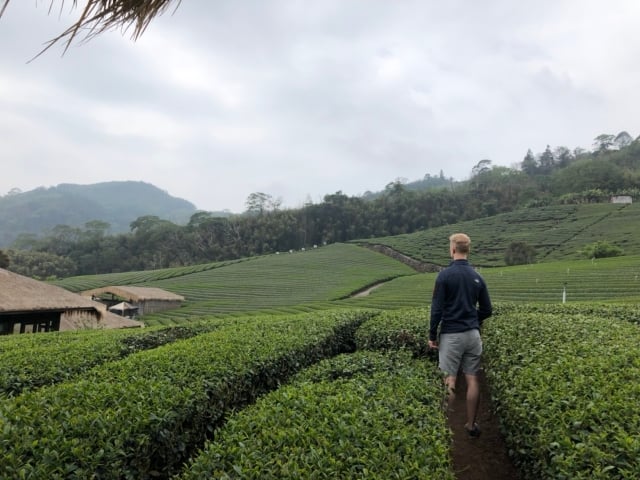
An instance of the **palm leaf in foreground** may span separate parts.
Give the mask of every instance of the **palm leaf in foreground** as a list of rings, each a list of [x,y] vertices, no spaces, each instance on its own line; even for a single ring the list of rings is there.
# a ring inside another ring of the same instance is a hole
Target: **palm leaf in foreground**
[[[146,29],[152,20],[164,12],[173,3],[178,7],[182,0],[88,0],[86,4],[82,9],[79,19],[62,33],[46,43],[45,47],[38,55],[43,53],[56,43],[65,41],[65,52],[73,42],[82,32],[85,42],[108,30],[120,28],[124,31],[133,28],[132,39],[137,39]],[[5,0],[0,6],[0,18],[4,13],[10,0]],[[72,8],[78,8],[78,0],[72,0]],[[54,4],[53,0],[52,0],[49,9],[50,13]],[[59,6],[64,7],[65,1],[61,0]]]

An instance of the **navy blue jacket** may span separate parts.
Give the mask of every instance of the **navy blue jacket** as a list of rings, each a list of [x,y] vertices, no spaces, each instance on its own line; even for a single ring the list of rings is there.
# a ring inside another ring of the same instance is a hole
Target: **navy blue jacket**
[[[492,307],[486,284],[482,277],[476,272],[466,259],[461,259],[454,261],[437,275],[433,292],[431,308],[429,339],[433,341],[437,340],[439,324],[441,324],[440,333],[456,333],[480,328],[484,319],[492,315]]]

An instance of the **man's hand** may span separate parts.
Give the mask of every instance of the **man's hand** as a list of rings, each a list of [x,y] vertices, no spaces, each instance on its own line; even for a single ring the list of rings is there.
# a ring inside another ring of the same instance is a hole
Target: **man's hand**
[[[439,347],[438,342],[436,341],[428,340],[428,347],[431,349],[438,349]]]

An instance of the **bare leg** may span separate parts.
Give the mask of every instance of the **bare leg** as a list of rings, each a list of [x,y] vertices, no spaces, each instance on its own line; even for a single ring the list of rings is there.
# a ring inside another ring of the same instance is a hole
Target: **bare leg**
[[[447,396],[446,401],[447,399],[447,408],[450,412],[454,410],[453,408],[456,396],[455,392],[456,390],[456,376],[446,376],[444,380],[447,392],[446,391]]]
[[[470,429],[473,429],[476,418],[479,405],[480,395],[479,379],[477,375],[473,375],[465,374],[465,377],[467,385],[466,404],[467,410],[467,423],[465,426]]]

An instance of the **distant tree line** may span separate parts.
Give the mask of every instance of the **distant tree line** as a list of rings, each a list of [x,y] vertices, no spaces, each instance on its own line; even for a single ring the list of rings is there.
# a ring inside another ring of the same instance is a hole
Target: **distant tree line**
[[[297,209],[281,209],[279,201],[260,191],[249,195],[244,214],[221,217],[202,211],[192,215],[187,225],[178,225],[155,216],[142,216],[130,224],[130,233],[108,235],[109,223],[97,220],[86,223],[83,228],[58,225],[43,237],[23,233],[0,257],[0,266],[8,263],[10,270],[34,277],[42,278],[154,269],[211,262],[319,246],[329,243],[403,234],[463,221],[491,216],[523,207],[535,207],[559,203],[584,203],[607,202],[612,194],[640,197],[640,141],[623,132],[617,135],[601,135],[596,138],[593,152],[548,147],[537,155],[530,150],[515,168],[493,165],[490,159],[482,159],[472,168],[469,180],[458,182],[428,175],[421,182],[429,187],[420,189],[405,181],[397,180],[387,185],[383,192],[357,197],[338,192],[326,195],[321,203],[309,203]],[[535,254],[524,245],[513,245],[508,253],[509,263],[531,262]]]

